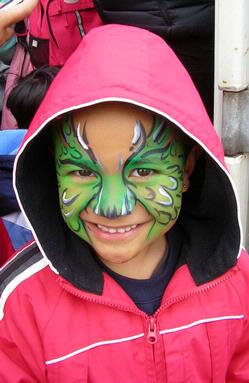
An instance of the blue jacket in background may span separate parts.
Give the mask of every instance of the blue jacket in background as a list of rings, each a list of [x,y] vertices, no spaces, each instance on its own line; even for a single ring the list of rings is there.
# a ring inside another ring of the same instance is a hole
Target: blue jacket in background
[[[17,250],[31,239],[32,239],[32,235],[28,225],[21,211],[16,198],[12,183],[12,175],[15,156],[26,132],[24,129],[18,129],[14,130],[6,130],[0,131],[0,215],[7,230],[14,250]]]

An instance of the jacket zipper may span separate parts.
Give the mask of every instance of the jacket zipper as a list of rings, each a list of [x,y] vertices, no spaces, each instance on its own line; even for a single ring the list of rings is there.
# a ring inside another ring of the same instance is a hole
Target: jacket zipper
[[[157,341],[157,329],[156,318],[153,316],[149,318],[149,324],[147,338],[147,342],[152,345],[154,345]]]
[[[211,289],[219,285],[232,277],[232,273],[230,272],[229,274],[224,277],[203,287],[197,287],[197,289],[193,291],[191,291],[185,294],[179,295],[176,296],[170,299],[166,300],[164,304],[158,308],[158,309],[154,314],[153,316],[159,317],[158,316],[165,308],[169,307],[173,304],[178,303],[188,298],[198,295]]]
[[[209,284],[204,287],[198,288],[194,291],[190,292],[186,294],[176,296],[166,301],[153,315],[154,316],[149,316],[144,313],[138,309],[137,309],[108,301],[97,299],[93,297],[85,296],[80,292],[75,291],[75,289],[64,283],[59,283],[65,290],[74,295],[80,298],[88,301],[93,303],[102,304],[125,311],[132,312],[144,318],[148,323],[147,338],[147,342],[153,346],[157,343],[158,338],[157,327],[157,321],[158,317],[163,310],[175,303],[177,303],[206,291],[207,291],[225,281],[230,278],[231,274],[230,272],[227,276],[215,282]]]
[[[86,296],[83,297],[80,293],[78,293],[73,289],[72,289],[67,285],[63,285],[63,288],[70,293],[78,297],[86,300],[93,303],[102,304],[110,306],[114,308],[131,312],[137,314],[147,320],[149,319],[147,334],[147,342],[152,345],[154,345],[157,341],[157,320],[155,315],[151,316],[146,315],[146,314],[139,310],[133,309],[133,308],[111,303],[111,302],[99,300],[95,298]]]
[[[135,313],[147,319],[148,317],[147,315],[138,309],[133,308],[129,306],[122,305],[117,303],[109,302],[111,301],[99,299],[94,297],[86,296],[82,293],[74,290],[76,289],[71,287],[70,288],[69,282],[65,284],[62,279],[62,284],[60,281],[61,276],[60,278],[59,276],[59,285],[65,290],[73,295],[77,297],[85,300],[92,303],[101,304],[121,310]]]
[[[230,272],[228,275],[222,278],[215,282],[210,283],[203,287],[198,288],[195,290],[191,292],[184,294],[176,296],[173,298],[166,300],[166,302],[161,306],[158,309],[153,315],[154,316],[149,317],[149,322],[147,338],[147,342],[153,345],[157,342],[158,338],[157,327],[157,321],[159,316],[162,311],[173,304],[178,303],[186,299],[202,293],[207,291],[214,287],[218,286],[220,284],[229,279],[232,275]]]

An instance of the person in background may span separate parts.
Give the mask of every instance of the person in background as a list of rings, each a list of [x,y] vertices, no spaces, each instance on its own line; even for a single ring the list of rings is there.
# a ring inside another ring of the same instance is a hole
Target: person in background
[[[54,383],[77,382],[95,383],[106,382],[132,383],[159,382],[244,383],[249,381],[249,299],[249,258],[242,246],[237,199],[231,178],[225,166],[223,147],[189,75],[170,47],[158,36],[144,29],[123,25],[105,25],[89,32],[58,74],[35,115],[15,162],[14,183],[19,202],[28,219],[36,240],[12,258],[0,272],[0,381],[7,383],[32,382]]]
[[[0,122],[1,120],[3,105],[3,101],[6,82],[6,80],[11,61],[15,51],[16,43],[16,37],[15,35],[11,35],[7,41],[2,45],[0,47]],[[0,0],[0,9],[5,6],[8,1],[6,0]]]
[[[102,22],[95,8],[92,0],[84,1],[78,0],[74,1],[68,0],[51,1],[47,0],[9,0],[5,7],[0,8],[0,47],[15,33],[19,36],[26,36],[27,48],[30,54],[31,61],[35,68],[45,65],[62,66],[76,48],[83,37],[92,29],[102,24]],[[13,25],[28,19],[28,25],[25,31],[14,30]]]
[[[11,38],[15,35],[15,30],[14,28],[15,24],[28,18],[37,5],[40,0],[26,0],[24,1],[10,1],[2,2],[2,6],[0,8],[0,47],[4,44]]]
[[[15,26],[15,23],[12,23],[7,29],[3,28],[5,30],[1,30],[0,34],[0,61],[4,62],[4,63],[9,65],[13,56],[14,51],[16,42],[16,38],[14,30]],[[7,0],[0,0],[0,11],[5,9],[8,8],[9,1]],[[5,23],[8,20],[4,17],[5,13],[2,16],[1,14],[0,23],[1,28]],[[2,37],[1,36],[4,36],[4,38]]]
[[[59,67],[54,67],[46,65],[34,70],[30,73],[24,77],[20,77],[17,82],[16,86],[11,91],[7,100],[7,107],[11,112],[17,122],[17,126],[23,129],[27,129],[31,123],[32,119],[35,114],[49,87],[60,69]]]
[[[17,123],[14,117],[6,106],[8,97],[11,91],[16,84],[19,78],[25,77],[28,74],[34,69],[31,64],[28,52],[19,42],[19,39],[16,45],[15,52],[8,70],[4,91],[2,101],[2,112],[0,130],[11,129],[18,129]]]
[[[39,68],[45,65],[56,66],[63,66],[65,62],[76,48],[81,40],[89,30],[97,26],[103,24],[93,4],[92,0],[85,1],[79,0],[74,1],[66,0],[25,0],[21,1],[17,0],[9,0],[6,5],[0,8],[0,46],[4,44],[10,36],[15,33],[17,37],[17,45],[6,82],[2,111],[1,131],[7,128],[12,129],[18,128],[12,115],[6,107],[6,101],[10,92],[15,85],[16,78],[24,76],[31,72],[34,68]]]

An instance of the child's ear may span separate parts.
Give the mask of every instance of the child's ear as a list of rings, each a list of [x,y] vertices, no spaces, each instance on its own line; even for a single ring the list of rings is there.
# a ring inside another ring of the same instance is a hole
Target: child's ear
[[[189,179],[195,167],[196,162],[200,156],[202,152],[202,150],[199,145],[195,144],[190,151],[187,157],[185,164],[183,177],[183,181],[182,192],[186,192],[188,189],[190,184],[190,180]]]

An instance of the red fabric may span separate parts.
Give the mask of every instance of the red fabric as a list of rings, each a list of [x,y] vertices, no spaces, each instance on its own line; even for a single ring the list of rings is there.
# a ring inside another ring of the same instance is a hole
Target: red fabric
[[[82,38],[81,34],[85,34],[91,29],[103,24],[95,8],[92,0],[83,0],[71,1],[57,0],[55,1],[41,0],[37,6],[29,17],[30,49],[31,60],[34,66],[40,66],[45,64],[62,66],[68,58],[78,46]],[[81,19],[82,31],[80,32],[78,21],[78,17]],[[35,43],[32,42],[34,37]],[[78,15],[76,16],[76,11]]]
[[[249,287],[247,254],[242,254],[237,265],[221,277],[200,287],[196,287],[185,265],[178,269],[166,290],[160,309],[151,317],[138,310],[135,305],[122,289],[106,274],[104,293],[100,296],[80,291],[51,271],[45,262],[42,270],[23,282],[11,293],[5,307],[5,315],[0,323],[2,336],[1,343],[0,359],[5,368],[1,369],[0,376],[4,383],[25,382],[88,382],[97,383],[101,382],[140,383],[211,382],[215,383],[228,382],[249,382],[249,342],[248,319],[249,310],[248,295]],[[155,343],[151,344],[147,340],[150,322],[154,326]]]
[[[64,110],[80,107],[99,100],[116,99],[141,104],[147,108],[170,117],[188,133],[189,132],[217,158],[224,164],[224,153],[218,136],[215,132],[198,93],[190,77],[173,52],[163,41],[152,34],[150,39],[144,36],[145,41],[144,50],[140,43],[143,38],[143,30],[137,28],[126,28],[124,32],[124,26],[116,26],[116,34],[119,34],[122,41],[123,49],[107,42],[112,41],[113,29],[111,24],[91,30],[82,41],[77,49],[67,62],[64,67],[56,77],[40,108],[33,121],[28,133],[28,137],[32,136],[47,119],[52,120],[57,114],[62,114]],[[102,29],[105,36],[106,44],[101,40],[96,40],[95,35],[98,36]],[[133,67],[127,66],[127,52],[133,60]],[[138,47],[134,39],[134,29],[137,35]],[[144,68],[139,72],[137,68]]]
[[[10,257],[14,252],[14,250],[12,246],[12,244],[7,231],[1,218],[0,219],[0,266],[2,266]]]

